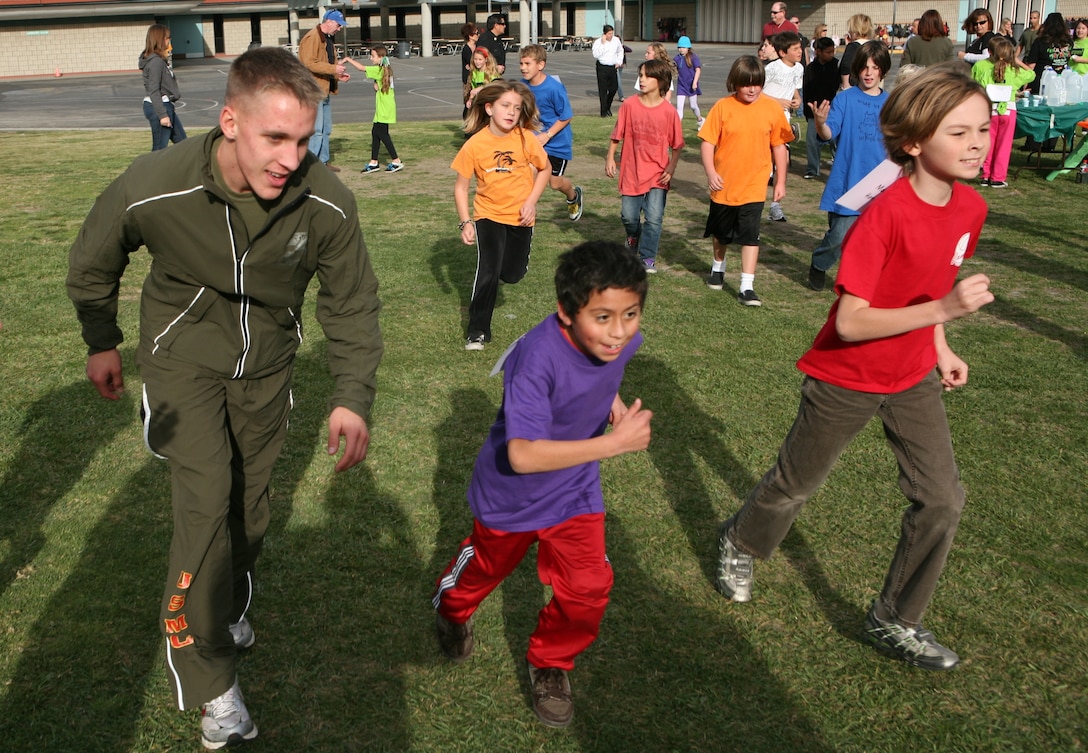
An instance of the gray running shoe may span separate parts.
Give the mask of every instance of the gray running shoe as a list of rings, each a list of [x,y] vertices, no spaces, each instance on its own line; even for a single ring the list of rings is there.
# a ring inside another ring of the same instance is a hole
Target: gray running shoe
[[[451,622],[436,612],[436,633],[440,649],[445,656],[455,663],[465,662],[471,655],[474,648],[474,641],[473,622],[471,616],[467,622],[460,624]]]
[[[920,626],[916,628],[909,628],[895,622],[881,620],[875,615],[875,602],[867,614],[865,622],[865,639],[881,653],[900,659],[913,666],[929,670],[945,671],[955,668],[960,660],[956,653],[937,642],[933,634]]]
[[[528,667],[533,703],[533,709],[538,719],[546,726],[560,728],[569,726],[573,717],[573,703],[570,683],[566,671],[556,668],[536,668],[530,663]]]
[[[253,646],[255,642],[255,634],[248,620],[243,616],[239,622],[228,626],[236,648],[240,650],[249,648]]]
[[[719,552],[716,583],[717,588],[722,595],[736,602],[747,602],[751,600],[752,577],[754,558],[741,552],[729,538],[727,531],[729,520],[721,524],[718,534],[718,544]]]
[[[201,718],[202,744],[206,749],[215,750],[228,746],[233,746],[257,737],[258,731],[247,710],[236,678],[234,683],[228,691],[204,705]]]

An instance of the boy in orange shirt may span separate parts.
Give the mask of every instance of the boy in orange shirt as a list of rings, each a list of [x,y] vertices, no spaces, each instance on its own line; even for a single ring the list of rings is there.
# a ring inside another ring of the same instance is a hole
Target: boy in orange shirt
[[[704,237],[712,237],[714,260],[708,287],[719,290],[724,286],[725,252],[727,245],[735,242],[741,246],[741,273],[737,300],[744,306],[761,306],[762,302],[753,289],[759,246],[760,220],[766,196],[766,183],[773,164],[775,171],[773,201],[779,202],[784,198],[788,155],[786,144],[795,138],[778,102],[762,94],[765,77],[764,68],[754,56],[745,55],[734,62],[727,79],[727,89],[732,95],[718,101],[712,109],[699,132],[702,161],[711,192],[711,202]]]

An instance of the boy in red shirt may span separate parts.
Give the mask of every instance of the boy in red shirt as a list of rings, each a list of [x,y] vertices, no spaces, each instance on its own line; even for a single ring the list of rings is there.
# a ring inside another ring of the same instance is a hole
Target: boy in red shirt
[[[684,146],[681,123],[678,112],[664,99],[672,84],[672,72],[668,64],[657,59],[644,61],[638,68],[640,96],[629,98],[621,107],[606,158],[606,175],[611,178],[617,175],[616,153],[620,143],[625,143],[620,167],[621,219],[626,231],[628,249],[637,250],[647,273],[656,273],[656,260],[668,189]]]
[[[950,549],[964,502],[941,393],[967,383],[967,365],[947,346],[943,323],[968,315],[994,299],[987,276],[979,273],[954,284],[963,260],[973,254],[987,213],[986,205],[975,190],[958,182],[976,178],[989,146],[989,102],[984,89],[960,69],[936,65],[895,89],[879,116],[887,153],[907,173],[873,201],[847,235],[835,289],[839,296],[811,349],[797,363],[805,375],[799,412],[773,466],[750,494],[739,512],[720,526],[717,586],[724,596],[740,603],[751,599],[753,557],[768,558],[788,532],[805,501],[826,478],[844,447],[877,414],[900,466],[899,486],[911,504],[903,515],[901,536],[882,590],[865,619],[865,638],[879,650],[924,669],[949,670],[960,660],[921,624]]]

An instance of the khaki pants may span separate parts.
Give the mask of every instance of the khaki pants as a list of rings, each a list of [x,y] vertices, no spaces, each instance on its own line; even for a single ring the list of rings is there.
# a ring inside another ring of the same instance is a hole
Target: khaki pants
[[[284,442],[290,405],[291,366],[263,379],[231,380],[162,358],[147,356],[141,359],[145,440],[149,449],[169,462],[172,482],[173,532],[160,626],[167,640],[167,662],[174,696],[181,710],[196,708],[228,690],[235,680],[236,649],[227,627],[243,617],[251,599],[254,567],[269,520],[268,479]]]
[[[897,620],[910,627],[919,626],[947,558],[965,500],[954,457],[939,381],[934,370],[916,386],[895,394],[873,394],[844,389],[806,376],[802,386],[802,399],[795,422],[781,448],[776,462],[750,494],[741,510],[730,521],[730,538],[740,550],[762,559],[768,558],[783,540],[808,497],[819,487],[848,443],[877,414],[882,420],[886,436],[899,464],[899,487],[910,503],[902,517],[900,538],[877,605],[878,618]]]

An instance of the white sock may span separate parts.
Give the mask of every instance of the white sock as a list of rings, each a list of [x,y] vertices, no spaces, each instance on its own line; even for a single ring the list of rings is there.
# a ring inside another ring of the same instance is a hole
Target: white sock
[[[720,272],[724,273],[726,265],[724,257],[722,260],[714,260],[712,266],[712,272]]]
[[[739,292],[742,292],[753,289],[754,278],[754,274],[741,273],[740,278]]]

